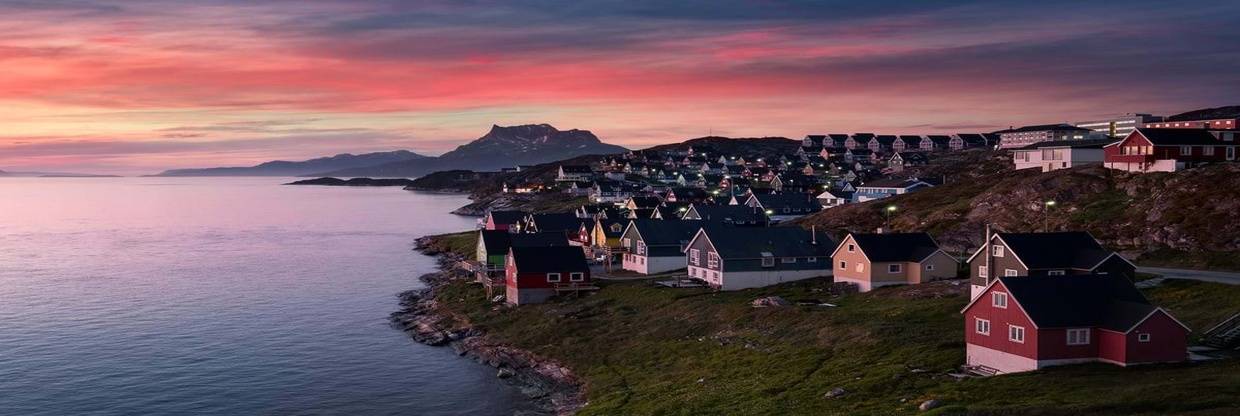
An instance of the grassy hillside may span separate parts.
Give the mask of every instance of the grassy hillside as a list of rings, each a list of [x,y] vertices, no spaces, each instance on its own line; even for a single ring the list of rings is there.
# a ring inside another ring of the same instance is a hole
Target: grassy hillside
[[[516,308],[493,308],[483,300],[481,288],[458,281],[438,292],[439,304],[487,331],[489,339],[523,348],[566,364],[585,380],[589,403],[581,415],[645,414],[693,415],[710,414],[912,414],[923,400],[938,399],[945,404],[936,414],[1152,414],[1185,413],[1219,415],[1240,412],[1240,362],[1233,360],[1203,364],[1165,365],[1122,368],[1105,365],[1071,366],[1032,373],[959,381],[946,375],[964,362],[963,321],[958,312],[967,301],[966,285],[943,282],[917,286],[886,288],[864,294],[835,294],[828,280],[814,280],[755,290],[721,293],[690,289],[657,289],[643,282],[609,283],[597,294],[580,299]],[[1185,281],[1153,289],[1149,295],[1198,328],[1217,320],[1222,311],[1240,309],[1240,294],[1235,287]],[[839,307],[805,306],[752,308],[751,299],[772,294],[795,300],[828,301]],[[1213,292],[1223,293],[1204,303],[1186,301]],[[843,397],[828,398],[823,395],[837,387],[845,390]]]
[[[1131,174],[1095,166],[1042,173],[1034,170],[986,172],[985,164],[969,167],[943,167],[960,173],[944,186],[878,201],[833,208],[803,219],[798,223],[851,231],[870,231],[885,224],[884,207],[896,206],[887,227],[894,230],[927,230],[951,250],[957,252],[980,245],[985,224],[990,223],[1003,231],[1087,230],[1112,247],[1124,250],[1132,257],[1139,257],[1145,263],[1240,269],[1240,223],[1231,219],[1235,212],[1240,212],[1240,165],[1223,164],[1173,173]],[[1044,204],[1050,200],[1057,201],[1052,208]]]

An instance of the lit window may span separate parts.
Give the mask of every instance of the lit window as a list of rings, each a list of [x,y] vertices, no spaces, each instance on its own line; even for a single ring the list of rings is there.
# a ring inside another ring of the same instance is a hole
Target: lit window
[[[1019,326],[1009,325],[1009,340],[1013,342],[1024,343],[1025,337],[1025,328]]]
[[[1000,292],[993,292],[992,295],[992,305],[997,308],[1006,309],[1008,297],[1006,293]]]
[[[1018,274],[1017,270],[1011,269],[1005,269],[1005,276],[1008,277],[1013,277],[1018,276]]]
[[[552,283],[561,281],[561,274],[559,273],[547,273],[547,281]]]
[[[985,319],[977,318],[975,322],[975,332],[981,335],[990,335],[990,321]]]
[[[855,269],[856,272],[864,272],[865,266],[863,265],[865,264],[860,262],[856,264]]]
[[[1090,329],[1086,328],[1080,329],[1071,329],[1067,330],[1067,345],[1088,345],[1090,342]]]
[[[996,245],[997,246],[993,246],[993,248],[992,253],[994,257],[1004,257],[1005,248],[1004,246]]]

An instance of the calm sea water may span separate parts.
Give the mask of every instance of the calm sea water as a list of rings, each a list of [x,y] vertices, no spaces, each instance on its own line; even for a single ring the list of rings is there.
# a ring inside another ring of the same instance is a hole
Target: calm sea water
[[[469,228],[474,220],[446,214],[466,202],[463,197],[413,194],[396,188],[282,187],[278,178],[139,178],[77,179],[21,178],[0,180],[0,415],[263,414],[437,415],[458,414],[511,414],[524,404],[516,390],[496,380],[494,369],[455,357],[448,349],[421,346],[387,324],[387,315],[398,307],[395,293],[419,286],[415,277],[433,268],[432,260],[410,251],[415,236]]]

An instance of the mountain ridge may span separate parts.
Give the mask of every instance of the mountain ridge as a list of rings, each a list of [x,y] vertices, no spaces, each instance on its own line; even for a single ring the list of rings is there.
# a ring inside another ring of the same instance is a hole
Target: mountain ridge
[[[586,155],[623,153],[629,150],[623,147],[604,143],[590,131],[577,129],[559,130],[548,123],[507,126],[493,125],[490,131],[484,135],[436,158],[393,162],[379,165],[313,173],[306,176],[353,177],[414,177],[437,171],[460,169],[479,171],[493,170],[520,165],[534,165]]]
[[[404,150],[358,154],[346,153],[298,161],[274,160],[247,167],[223,167],[180,169],[167,170],[153,176],[300,176],[319,171],[375,165],[399,161],[429,159],[431,157]]]

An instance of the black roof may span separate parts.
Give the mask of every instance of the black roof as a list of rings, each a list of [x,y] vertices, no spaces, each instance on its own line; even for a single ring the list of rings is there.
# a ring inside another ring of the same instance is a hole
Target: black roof
[[[661,199],[655,196],[634,196],[629,199],[635,204],[637,208],[652,208],[657,206],[662,203]]]
[[[937,244],[928,233],[884,233],[882,234],[850,234],[860,249],[871,262],[918,262],[923,260],[940,249]]]
[[[791,208],[815,210],[821,209],[821,205],[813,195],[805,193],[783,193],[779,194],[756,194],[755,197],[764,209],[779,211],[785,208]]]
[[[825,233],[818,231],[815,245],[810,230],[798,227],[729,227],[712,224],[703,227],[707,237],[721,258],[727,259],[744,258],[760,258],[767,254],[774,257],[810,257],[829,256],[838,244]]]
[[[1053,124],[1034,125],[1005,130],[999,133],[1027,132],[1032,131],[1045,131],[1049,130],[1058,131],[1091,131],[1090,129],[1079,127],[1064,123]]]
[[[762,210],[744,205],[714,205],[696,204],[691,208],[703,220],[716,222],[747,223],[751,222],[764,223],[769,221],[766,215]]]
[[[1034,150],[1043,148],[1056,147],[1081,148],[1095,148],[1100,149],[1105,146],[1117,141],[1113,139],[1085,139],[1083,140],[1059,140],[1045,141],[1031,144],[1014,150]]]
[[[947,135],[927,135],[926,138],[936,143],[946,145],[950,141],[951,137]]]
[[[1203,129],[1167,129],[1145,128],[1138,128],[1136,133],[1139,133],[1155,145],[1177,146],[1184,145],[1202,145],[1219,144],[1220,142],[1214,135]]]
[[[633,219],[631,224],[641,236],[642,240],[647,246],[668,245],[679,245],[690,240],[693,236],[702,226],[705,222],[692,220],[667,219],[663,220],[641,219]]]
[[[516,234],[500,230],[481,230],[480,235],[485,248],[490,255],[507,252],[510,247],[532,247],[569,246],[568,241],[564,234],[556,232],[544,233],[526,233]]]
[[[898,137],[894,135],[878,135],[872,139],[876,141],[883,145],[889,145],[893,143]]]
[[[1096,327],[1125,332],[1137,324],[1156,309],[1127,278],[1117,275],[1092,275],[1070,277],[1050,276],[998,277],[999,280],[1038,328]]]
[[[580,227],[582,222],[587,220],[578,217],[573,213],[548,213],[546,214],[532,214],[531,219],[533,227],[540,232],[576,232]]]
[[[618,218],[609,218],[607,219],[603,219],[596,221],[602,228],[605,236],[609,238],[618,237],[622,234],[629,221],[628,219]],[[618,231],[613,231],[611,226],[619,224]]]
[[[959,138],[966,143],[971,144],[980,145],[984,145],[987,141],[986,137],[980,134],[965,133],[961,133],[956,135]]]
[[[1112,251],[1106,249],[1087,232],[1075,232],[1025,233],[996,233],[999,237],[1028,269],[1073,269],[1090,270],[1111,255]]]
[[[516,224],[526,217],[529,214],[523,211],[507,210],[509,211],[490,211],[489,214],[495,224]]]
[[[588,166],[584,165],[560,165],[560,169],[566,173],[592,173],[592,169]]]
[[[555,247],[512,247],[511,253],[518,272],[523,273],[568,272],[589,271],[582,248],[569,246],[557,246]]]

